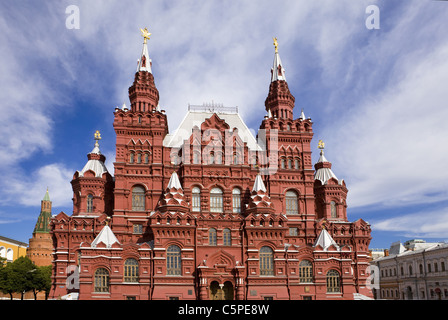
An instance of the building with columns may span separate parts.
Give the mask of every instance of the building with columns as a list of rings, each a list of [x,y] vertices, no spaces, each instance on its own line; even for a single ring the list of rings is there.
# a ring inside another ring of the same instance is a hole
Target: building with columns
[[[337,178],[324,154],[324,143],[319,143],[320,157],[314,168],[311,160],[312,120],[305,117],[303,110],[298,118],[294,118],[295,99],[288,87],[276,40],[274,58],[265,106],[266,114],[260,125],[258,136],[254,137],[235,108],[212,104],[189,107],[178,129],[172,132],[168,129],[167,114],[159,105],[159,92],[156,86],[147,44],[150,35],[145,28],[143,48],[133,82],[129,89],[130,107],[115,108],[113,125],[116,133],[116,158],[113,178],[105,165],[105,157],[100,151],[100,134],[96,132],[94,146],[83,169],[75,173],[71,182],[73,189],[73,212],[70,216],[62,212],[52,218],[51,225],[54,248],[52,299],[71,293],[78,295],[79,299],[136,299],[140,300],[177,299],[213,300],[290,299],[352,299],[372,296],[368,284],[370,225],[361,219],[350,223],[347,218],[347,188],[343,180]]]

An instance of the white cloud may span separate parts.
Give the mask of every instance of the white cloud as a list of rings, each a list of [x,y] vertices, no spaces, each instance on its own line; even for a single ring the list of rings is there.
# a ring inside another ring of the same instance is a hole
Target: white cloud
[[[398,206],[419,203],[429,203],[448,199],[448,171],[444,169],[444,163],[448,157],[448,147],[444,142],[448,134],[448,127],[445,123],[448,116],[446,83],[448,83],[448,44],[439,24],[438,15],[433,16],[424,25],[425,32],[420,31],[418,22],[425,18],[425,11],[420,16],[416,8],[408,8],[402,15],[406,18],[397,21],[396,27],[375,40],[375,45],[363,48],[353,56],[363,56],[368,66],[378,65],[354,76],[358,83],[351,83],[359,93],[348,98],[336,97],[338,113],[332,113],[324,131],[318,135],[326,140],[328,159],[333,162],[333,168],[337,176],[347,180],[349,191],[349,203],[351,207],[368,206]],[[431,45],[431,49],[422,50],[416,44],[421,39],[423,46]],[[341,103],[353,104],[353,107],[342,108]],[[405,35],[411,32],[415,37],[412,41]],[[359,103],[348,100],[359,97]],[[362,95],[364,85],[366,95]]]
[[[48,186],[51,201],[54,207],[63,206],[70,206],[73,193],[70,182],[72,180],[75,170],[68,168],[64,165],[59,163],[53,163],[41,167],[31,173],[20,173],[16,172],[3,178],[2,184],[3,192],[3,196],[1,203],[14,203],[26,206],[38,206],[43,198]]]
[[[374,230],[381,231],[386,231],[397,232],[406,237],[413,238],[413,237],[432,238],[448,238],[448,207],[436,210],[430,211],[430,209],[425,211],[397,216],[389,219],[370,221]]]

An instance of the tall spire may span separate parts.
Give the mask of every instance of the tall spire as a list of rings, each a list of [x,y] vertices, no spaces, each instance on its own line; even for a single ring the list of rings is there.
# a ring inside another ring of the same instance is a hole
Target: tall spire
[[[159,102],[159,93],[155,85],[154,78],[152,71],[152,62],[149,56],[147,45],[147,41],[150,37],[151,33],[149,33],[147,28],[140,30],[144,39],[142,52],[138,64],[133,84],[128,91],[131,105],[130,108],[132,112],[150,112],[155,111]]]
[[[91,152],[87,156],[88,160],[84,167],[80,172],[78,170],[79,176],[84,176],[85,172],[90,170],[94,172],[96,177],[102,177],[103,174],[108,172],[106,167],[104,163],[107,158],[100,152],[99,145],[99,140],[101,140],[101,136],[98,130],[94,134],[94,138],[95,142],[94,147]]]
[[[33,233],[49,233],[50,231],[50,227],[51,213],[52,203],[50,200],[48,188],[48,186],[45,194],[41,202],[41,211],[40,213],[34,229]]]
[[[278,43],[277,38],[273,38],[275,50],[273,66],[271,69],[271,79],[268,96],[265,101],[266,111],[271,114],[275,118],[293,120],[293,111],[295,99],[289,90],[285,75],[285,70],[283,67],[278,50]]]
[[[286,82],[285,72],[278,51],[278,44],[276,36],[272,39],[274,40],[275,52],[273,66],[271,70],[271,82],[273,82],[279,80],[285,80]]]
[[[140,29],[142,33],[142,38],[143,36],[144,40],[141,57],[140,57],[138,65],[137,72],[140,71],[146,71],[152,73],[151,66],[152,66],[152,62],[149,56],[147,45],[147,40],[151,39],[150,38],[151,33],[148,32],[147,28],[143,29]]]

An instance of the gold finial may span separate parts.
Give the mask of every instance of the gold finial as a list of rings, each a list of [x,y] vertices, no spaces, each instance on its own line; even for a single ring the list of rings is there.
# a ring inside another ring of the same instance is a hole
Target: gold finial
[[[97,130],[94,134],[94,139],[97,140],[101,140],[101,136],[99,130]]]
[[[142,35],[142,36],[144,39],[144,44],[148,43],[147,42],[148,39],[149,41],[151,34],[151,32],[150,34],[148,30],[145,26],[145,29],[142,29],[140,28]]]
[[[274,42],[274,44],[273,42],[275,49],[275,53],[278,53],[278,42],[276,37],[273,38]]]
[[[318,147],[319,149],[323,150],[325,147],[325,143],[321,140],[319,140]]]

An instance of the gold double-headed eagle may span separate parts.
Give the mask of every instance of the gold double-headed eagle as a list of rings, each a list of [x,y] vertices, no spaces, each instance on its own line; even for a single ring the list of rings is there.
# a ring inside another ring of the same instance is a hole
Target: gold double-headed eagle
[[[275,53],[278,53],[278,42],[276,37],[273,37],[273,38],[274,44],[273,42],[275,49]]]
[[[150,34],[148,30],[146,27],[143,29],[140,28],[141,34],[142,32],[142,36],[144,39],[144,44],[148,43],[147,42],[148,39],[149,41],[151,34],[151,32]]]
[[[319,140],[318,144],[318,148],[322,150],[323,149],[325,148],[325,143],[321,140]]]

